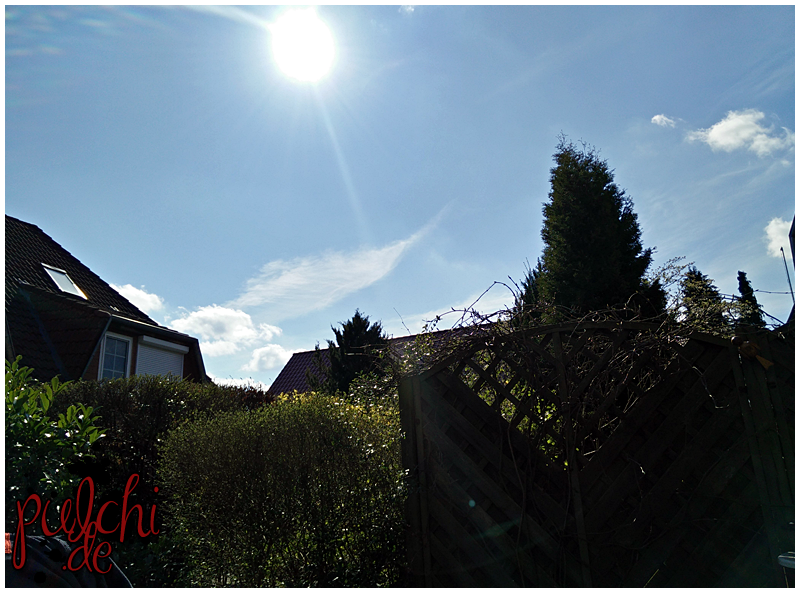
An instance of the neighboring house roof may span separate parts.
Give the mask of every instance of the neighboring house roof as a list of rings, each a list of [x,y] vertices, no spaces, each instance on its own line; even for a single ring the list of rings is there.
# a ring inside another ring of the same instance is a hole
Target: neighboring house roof
[[[302,393],[309,390],[309,386],[306,380],[306,372],[310,370],[315,373],[314,356],[315,350],[294,353],[290,359],[270,386],[267,394],[274,395],[296,391]],[[407,345],[416,339],[417,335],[411,335],[388,339],[389,352],[398,357],[403,353]],[[446,336],[453,336],[459,330],[442,330],[428,334],[433,336],[434,342],[441,340]],[[323,364],[329,365],[328,348],[320,349]]]
[[[268,395],[277,395],[283,393],[290,393],[294,391],[302,393],[308,391],[309,386],[306,380],[306,371],[315,369],[314,362],[315,349],[310,351],[298,352],[294,353],[290,359],[270,386],[268,390]],[[329,364],[328,354],[327,349],[321,350],[322,360],[325,365]]]
[[[12,360],[20,353],[23,357],[23,364],[34,369],[33,377],[45,381],[58,374],[64,380],[82,378],[107,329],[126,329],[137,335],[148,335],[190,347],[201,380],[206,378],[198,343],[195,338],[161,326],[125,298],[36,226],[6,215],[6,298],[5,302],[6,324],[6,358]],[[58,285],[51,272],[60,280],[71,281],[86,298],[71,293]]]

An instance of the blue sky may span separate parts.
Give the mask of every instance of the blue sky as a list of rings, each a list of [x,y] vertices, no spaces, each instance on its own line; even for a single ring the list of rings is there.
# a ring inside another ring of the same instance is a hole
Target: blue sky
[[[693,262],[727,294],[736,293],[738,269],[748,273],[756,294],[767,313],[785,321],[792,305],[779,245],[792,263],[786,237],[795,209],[795,7],[320,6],[315,10],[334,38],[335,55],[331,71],[317,83],[287,77],[272,57],[270,26],[288,9],[280,7],[6,7],[6,213],[37,225],[159,322],[200,338],[207,370],[213,377],[271,382],[293,351],[310,349],[333,336],[330,326],[351,318],[357,307],[395,336],[415,333],[437,313],[468,306],[496,281],[518,280],[541,253],[542,205],[547,199],[552,158],[559,133],[597,147],[634,203],[645,247],[656,247],[654,267],[680,255]],[[496,285],[476,305],[486,313],[512,304],[511,292]]]

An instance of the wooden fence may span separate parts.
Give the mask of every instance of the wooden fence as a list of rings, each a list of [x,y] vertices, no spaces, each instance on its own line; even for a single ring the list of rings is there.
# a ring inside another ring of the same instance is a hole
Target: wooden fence
[[[418,586],[581,586],[622,587],[786,586],[788,578],[776,558],[794,549],[794,330],[755,333],[741,346],[701,333],[682,339],[644,324],[610,322],[554,326],[466,340],[459,351],[419,374],[406,377],[399,388],[404,435],[403,458],[413,484],[407,505],[410,580]]]

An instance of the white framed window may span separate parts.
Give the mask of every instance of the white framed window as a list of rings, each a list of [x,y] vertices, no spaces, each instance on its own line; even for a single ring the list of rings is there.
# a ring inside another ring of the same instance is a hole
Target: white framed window
[[[104,337],[101,352],[98,379],[111,379],[128,377],[130,373],[131,352],[133,342],[132,338],[116,334],[106,333]]]
[[[78,296],[84,299],[88,299],[86,296],[74,282],[65,271],[43,263],[42,266],[61,291]]]

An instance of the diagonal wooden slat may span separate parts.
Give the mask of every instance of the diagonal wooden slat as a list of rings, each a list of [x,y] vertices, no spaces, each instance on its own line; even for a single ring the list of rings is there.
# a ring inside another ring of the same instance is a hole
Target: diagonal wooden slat
[[[677,339],[652,325],[612,321],[597,323],[573,323],[495,335],[484,333],[455,353],[401,385],[401,413],[406,437],[414,442],[402,447],[415,487],[409,498],[409,555],[417,583],[440,586],[558,585],[631,586],[669,586],[760,585],[778,582],[774,552],[794,537],[784,525],[793,519],[794,474],[793,455],[785,454],[794,441],[793,344],[778,332],[755,335],[774,367],[767,369],[733,358],[729,342],[699,333]],[[538,405],[553,406],[544,422],[536,411]],[[742,570],[724,566],[740,562]]]
[[[509,587],[518,586],[492,555],[456,520],[437,498],[433,497],[430,504],[432,518],[444,529],[450,539],[458,542],[459,549],[463,551],[468,558],[470,563],[469,568],[475,568],[480,569],[484,576],[485,582],[476,583],[481,586]]]
[[[487,543],[499,553],[499,557],[518,567],[518,571],[514,573],[514,581],[523,586],[527,584],[541,586],[548,582],[543,571],[536,563],[527,562],[519,563],[520,548],[507,531],[520,528],[521,511],[515,515],[504,505],[504,519],[498,522],[486,512],[480,503],[477,503],[464,488],[470,488],[470,484],[462,484],[457,481],[449,481],[441,480],[437,485],[438,491],[442,493],[442,500],[462,510],[468,518],[467,523],[480,541]],[[477,487],[490,492],[489,481],[481,480]],[[485,499],[496,505],[496,490],[493,497]],[[447,473],[445,467],[438,467],[442,472]],[[463,457],[461,461],[463,467]]]
[[[448,423],[459,431],[459,435],[477,449],[485,452],[496,451],[500,445],[497,440],[493,441],[486,437],[464,418],[447,402],[423,396],[431,405],[436,407],[442,418],[446,418]],[[497,472],[509,483],[514,483],[518,481],[518,476],[514,469],[513,461],[506,455],[492,455],[487,457],[487,461],[494,466]],[[555,521],[560,522],[564,519],[563,507],[544,492],[537,497],[537,504],[544,509],[545,513]],[[546,474],[547,470],[543,458],[535,450],[530,452],[534,455],[531,460],[538,468],[538,472]],[[530,454],[517,444],[515,457],[519,463],[526,463]],[[428,425],[429,431],[435,431],[442,430],[433,422]],[[440,437],[433,440],[438,443],[442,443],[444,439]],[[500,425],[502,419],[494,418],[496,424]],[[502,459],[502,463],[498,463]]]
[[[658,455],[666,449],[674,436],[681,428],[685,419],[706,401],[706,385],[710,382],[702,377],[693,377],[695,381],[679,401],[675,402],[669,414],[640,449],[630,451],[626,471],[617,478],[614,483],[597,502],[594,510],[587,515],[587,531],[600,531],[607,520],[616,510],[624,499],[633,491],[637,489],[636,478],[642,470],[648,471]],[[728,366],[728,351],[719,351],[709,370],[715,373]]]

